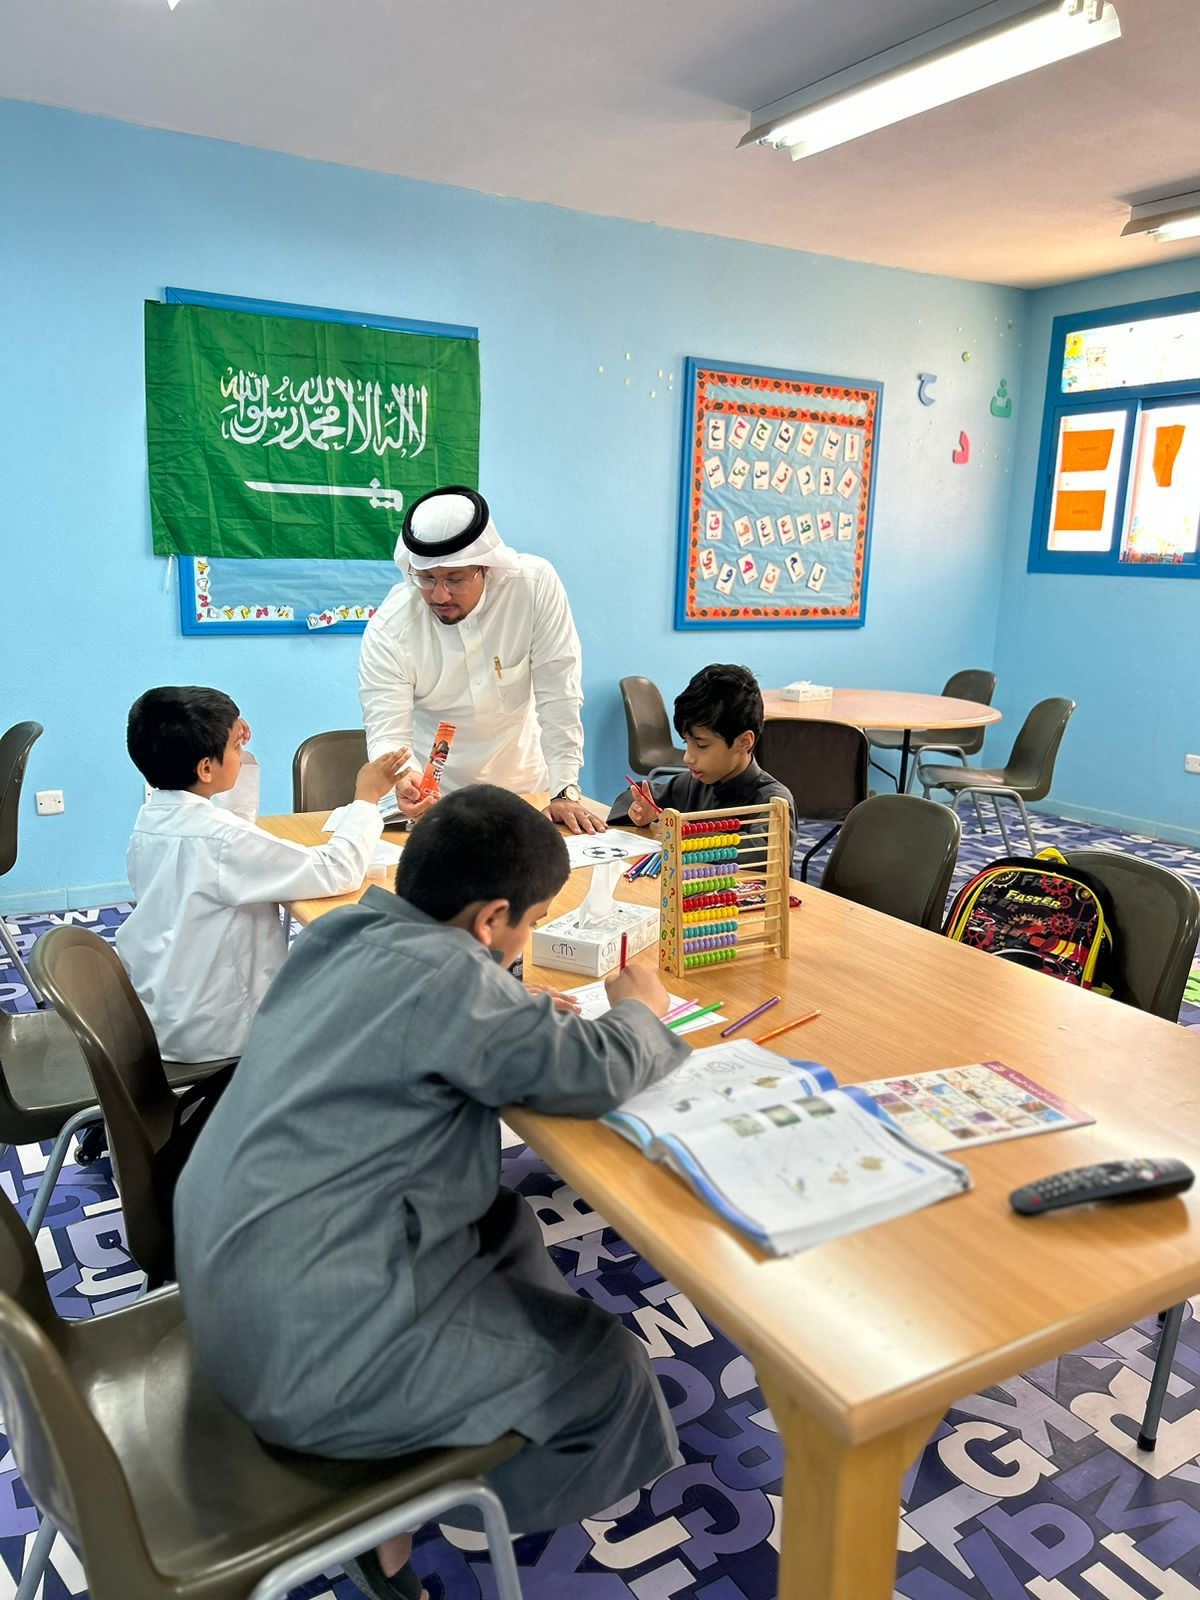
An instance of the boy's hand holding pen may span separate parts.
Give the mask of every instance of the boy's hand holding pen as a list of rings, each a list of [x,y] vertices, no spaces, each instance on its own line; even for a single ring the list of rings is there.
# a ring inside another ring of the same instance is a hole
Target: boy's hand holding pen
[[[646,827],[653,823],[663,810],[654,799],[648,784],[640,784],[626,773],[631,795],[628,811],[629,820],[637,827]]]

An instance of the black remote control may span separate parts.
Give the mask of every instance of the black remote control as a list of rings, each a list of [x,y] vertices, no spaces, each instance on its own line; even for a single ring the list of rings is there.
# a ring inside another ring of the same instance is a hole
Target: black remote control
[[[1016,1189],[1009,1196],[1013,1209],[1022,1215],[1035,1215],[1052,1209],[1104,1200],[1173,1195],[1188,1189],[1195,1179],[1191,1168],[1178,1159],[1140,1158],[1125,1160],[1114,1160],[1054,1173]]]

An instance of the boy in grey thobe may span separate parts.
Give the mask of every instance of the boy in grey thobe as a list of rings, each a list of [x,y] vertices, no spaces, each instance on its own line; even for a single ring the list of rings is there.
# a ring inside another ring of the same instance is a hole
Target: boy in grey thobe
[[[175,1200],[177,1270],[198,1361],[212,1384],[263,1438],[294,1449],[350,1458],[394,1455],[421,1447],[485,1442],[514,1429],[531,1442],[491,1478],[517,1530],[544,1530],[581,1519],[656,1477],[675,1461],[675,1432],[642,1346],[615,1318],[568,1289],[544,1250],[537,1224],[523,1201],[500,1187],[499,1107],[510,1101],[548,1112],[595,1118],[673,1069],[689,1052],[657,1019],[668,1002],[655,973],[635,966],[610,981],[611,1011],[589,1022],[524,989],[506,970],[567,873],[566,852],[554,827],[528,804],[501,790],[479,785],[444,798],[415,829],[398,868],[397,895],[371,887],[359,904],[324,915],[301,935],[261,1006],[234,1077],[185,1166]]]

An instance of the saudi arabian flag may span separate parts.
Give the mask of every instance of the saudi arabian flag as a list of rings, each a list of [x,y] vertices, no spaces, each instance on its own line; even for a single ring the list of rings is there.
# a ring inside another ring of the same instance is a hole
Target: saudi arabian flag
[[[149,301],[144,308],[149,485],[155,553],[252,558],[388,559],[392,555],[406,508],[424,492],[450,483],[477,487],[480,400],[478,346],[475,339]]]

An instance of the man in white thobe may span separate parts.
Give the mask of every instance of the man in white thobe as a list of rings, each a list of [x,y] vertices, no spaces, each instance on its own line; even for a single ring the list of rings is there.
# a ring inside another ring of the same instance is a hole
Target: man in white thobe
[[[404,814],[415,821],[437,798],[419,798],[417,781],[440,722],[453,723],[456,732],[440,778],[443,793],[483,781],[519,793],[548,792],[547,815],[576,833],[597,831],[603,825],[582,805],[578,783],[583,748],[580,644],[563,585],[548,560],[507,548],[494,527],[486,501],[471,489],[456,486],[427,493],[409,508],[394,558],[409,580],[394,586],[366,627],[360,657],[358,682],[370,756],[405,745],[414,751],[412,763],[396,785],[397,800]]]

